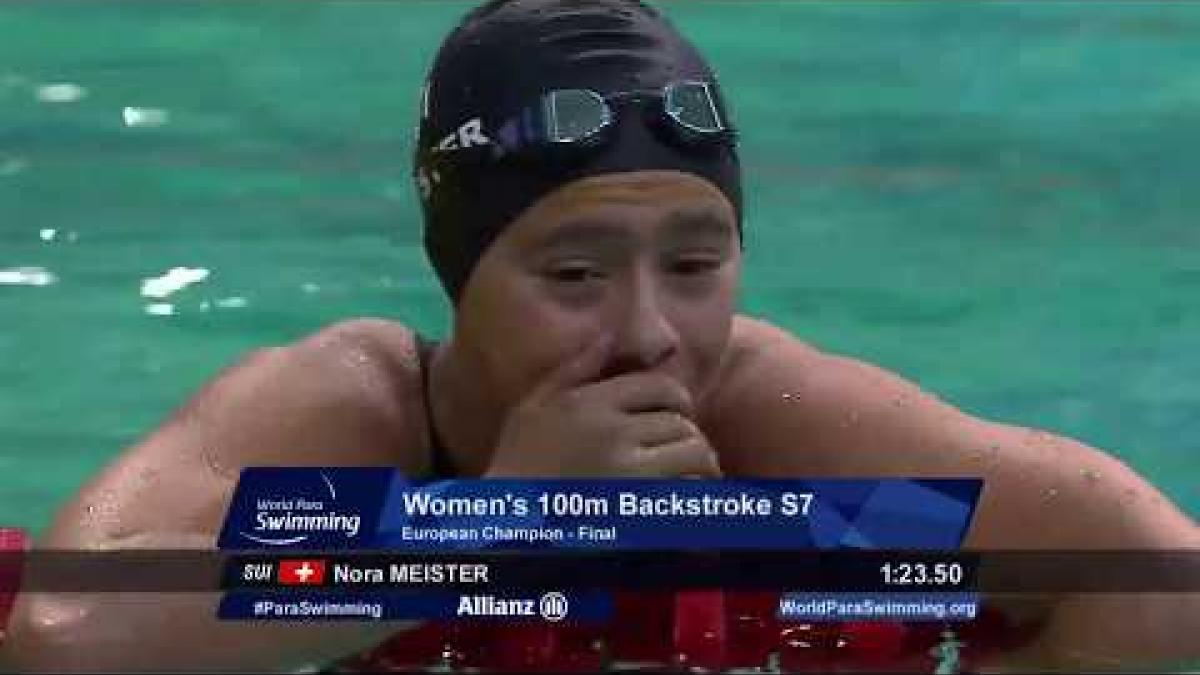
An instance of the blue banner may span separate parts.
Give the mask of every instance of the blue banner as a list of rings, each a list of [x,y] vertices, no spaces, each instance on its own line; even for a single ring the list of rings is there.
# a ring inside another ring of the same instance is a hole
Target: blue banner
[[[609,593],[602,591],[511,593],[392,592],[270,591],[239,590],[226,593],[218,609],[218,618],[225,620],[284,621],[385,621],[466,619],[517,621],[603,621],[611,618],[614,601]]]
[[[345,467],[329,468],[271,468],[244,468],[233,497],[219,541],[221,549],[326,549],[335,550],[371,548],[374,544],[384,501],[397,474],[394,469]]]
[[[887,621],[923,622],[966,622],[975,620],[979,613],[980,602],[978,593],[968,592],[879,593],[833,593],[795,592],[784,594],[780,600],[778,618],[793,621],[816,622]]]
[[[959,548],[969,525],[983,484],[979,479],[667,480],[459,480],[428,482],[410,481],[393,469],[333,468],[311,469],[250,468],[242,475],[219,542],[224,550],[380,550],[419,552],[530,550],[732,550],[892,549],[947,550]]]

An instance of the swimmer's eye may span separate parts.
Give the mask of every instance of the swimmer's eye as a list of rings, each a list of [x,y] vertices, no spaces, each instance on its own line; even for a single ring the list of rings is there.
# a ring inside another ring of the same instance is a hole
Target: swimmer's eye
[[[722,261],[719,257],[705,256],[697,256],[695,257],[685,257],[672,260],[667,266],[670,274],[684,276],[695,276],[710,273],[717,270],[721,266]]]
[[[549,280],[556,283],[575,284],[601,278],[602,274],[597,266],[583,262],[558,264],[545,270],[542,275]]]

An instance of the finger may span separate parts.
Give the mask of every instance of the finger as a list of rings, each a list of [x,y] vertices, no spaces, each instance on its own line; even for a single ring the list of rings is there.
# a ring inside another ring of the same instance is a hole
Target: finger
[[[683,440],[642,449],[636,453],[635,464],[632,468],[635,474],[646,477],[678,477],[719,478],[722,474],[716,453],[701,435]]]
[[[610,332],[599,334],[577,354],[569,358],[563,363],[549,372],[532,391],[533,397],[543,397],[574,388],[591,381],[600,376],[609,359],[613,338]]]
[[[629,418],[626,434],[632,444],[645,448],[672,443],[701,435],[697,427],[688,419],[679,413],[672,412],[656,412],[640,413]]]
[[[676,413],[690,419],[694,417],[694,403],[690,392],[679,382],[666,374],[651,372],[638,372],[623,375],[594,383],[580,389],[580,394],[595,406],[610,405],[622,412],[633,414],[664,411]]]

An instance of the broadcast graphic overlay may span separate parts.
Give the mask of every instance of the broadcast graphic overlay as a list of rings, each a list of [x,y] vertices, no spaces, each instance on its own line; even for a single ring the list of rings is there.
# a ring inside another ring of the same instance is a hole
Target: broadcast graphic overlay
[[[815,622],[856,620],[969,621],[977,614],[976,556],[958,551],[970,523],[983,483],[977,479],[793,480],[459,480],[414,483],[392,469],[335,468],[254,468],[243,472],[219,541],[224,561],[222,620],[320,620],[503,619],[604,621],[612,615],[614,590],[783,589],[778,617]]]

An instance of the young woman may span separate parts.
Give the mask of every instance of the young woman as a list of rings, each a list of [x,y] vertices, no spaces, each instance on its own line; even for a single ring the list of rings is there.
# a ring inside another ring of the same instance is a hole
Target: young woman
[[[657,12],[633,0],[515,0],[490,3],[469,14],[443,45],[424,90],[414,176],[422,198],[428,254],[455,307],[453,335],[442,344],[428,343],[400,324],[381,320],[348,320],[290,346],[259,350],[213,380],[155,432],[117,459],[63,508],[41,547],[79,549],[213,547],[240,467],[251,465],[390,465],[416,476],[508,477],[731,476],[783,477],[980,476],[987,482],[966,546],[982,549],[1200,549],[1197,525],[1114,457],[1066,438],[976,419],[876,366],[816,350],[788,332],[735,311],[741,266],[742,202],[736,143],[715,76],[695,49]],[[5,651],[20,669],[247,668],[284,669],[352,654],[407,626],[353,625],[253,626],[215,622],[216,595],[29,595],[18,603]],[[1195,657],[1200,605],[1194,595],[1061,597],[1036,606],[1038,638],[996,658],[993,665],[1090,668]]]

